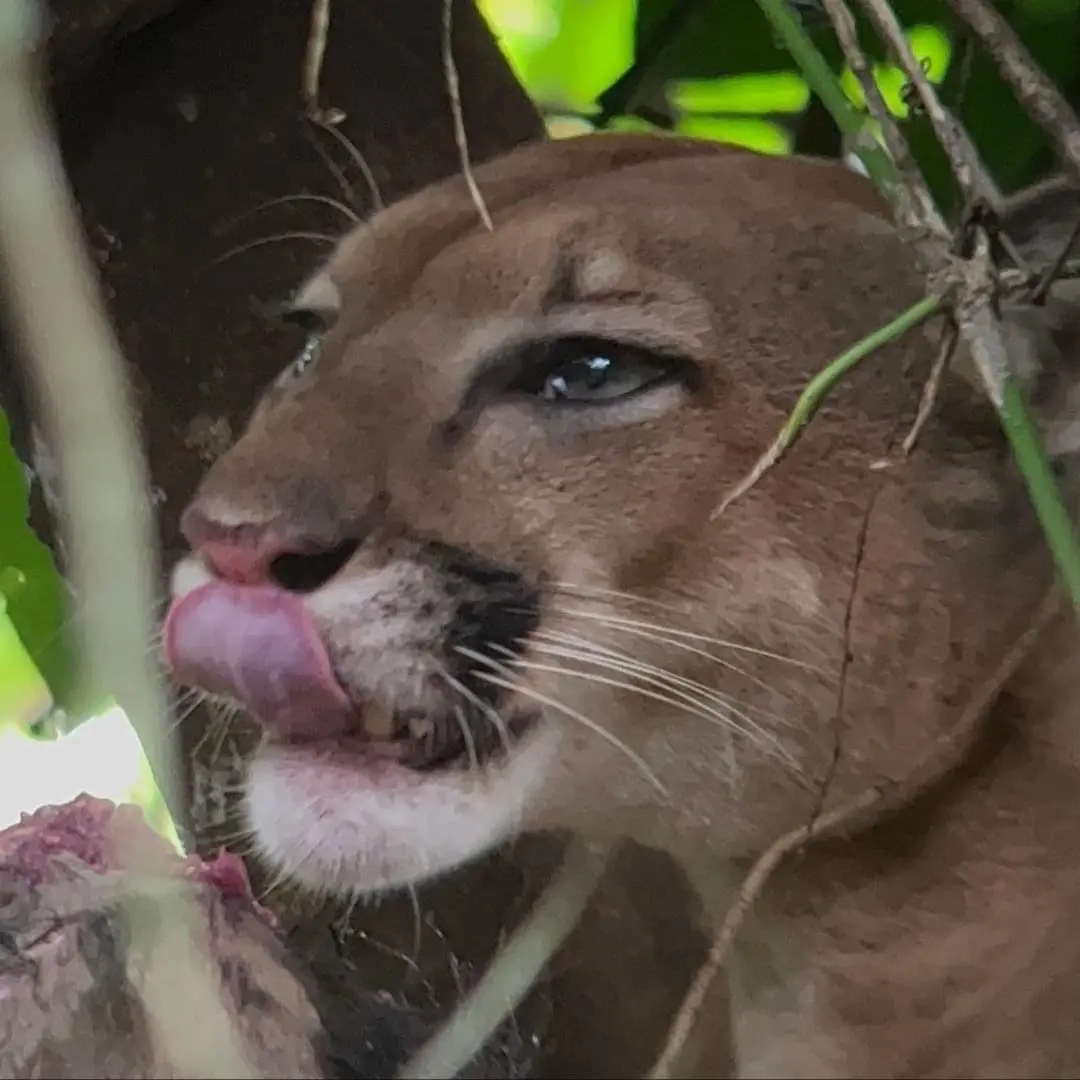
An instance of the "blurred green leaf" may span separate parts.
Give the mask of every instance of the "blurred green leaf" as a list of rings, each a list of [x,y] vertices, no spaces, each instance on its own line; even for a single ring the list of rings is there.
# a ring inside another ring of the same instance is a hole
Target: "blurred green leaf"
[[[50,550],[36,537],[29,523],[29,487],[24,466],[12,448],[6,416],[0,410],[0,590],[5,602],[6,616],[33,663],[43,676],[54,699],[62,706],[69,701],[73,683],[72,654],[70,641],[66,631],[69,611],[68,591],[54,564]],[[20,678],[16,669],[9,670],[0,659],[0,681]]]
[[[0,729],[12,724],[28,729],[47,716],[52,706],[52,696],[43,678],[25,648],[6,610],[6,601],[0,593]]]

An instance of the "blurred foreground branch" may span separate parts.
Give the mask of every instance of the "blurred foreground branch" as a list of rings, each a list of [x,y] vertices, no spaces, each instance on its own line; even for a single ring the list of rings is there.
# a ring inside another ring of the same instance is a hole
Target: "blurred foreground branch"
[[[134,724],[159,785],[175,811],[178,777],[166,730],[167,700],[150,660],[151,614],[154,609],[152,530],[145,466],[138,446],[120,356],[101,307],[59,155],[37,89],[39,78],[31,56],[38,43],[38,12],[28,0],[4,0],[0,5],[0,260],[5,298],[26,354],[60,465],[66,513],[65,528],[71,575],[78,598],[77,637],[80,647],[81,677],[100,694],[114,696]],[[168,967],[145,983],[159,990],[155,1001],[145,1001],[163,1058],[182,1076],[234,1078],[252,1076],[215,986],[191,941],[199,919],[190,898],[178,893],[165,910],[149,915],[144,907],[130,910],[131,934],[141,953]]]
[[[400,1080],[449,1080],[477,1055],[506,1017],[524,999],[539,975],[578,922],[603,873],[609,854],[608,847],[574,839],[568,846],[561,867],[528,916],[502,948],[477,986],[473,989],[441,1029],[400,1072]]]

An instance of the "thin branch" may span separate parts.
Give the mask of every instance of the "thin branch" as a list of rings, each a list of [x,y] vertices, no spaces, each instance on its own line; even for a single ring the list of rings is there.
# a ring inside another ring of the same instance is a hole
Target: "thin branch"
[[[801,20],[790,8],[788,0],[757,0],[760,8],[802,72],[809,86],[829,111],[843,134],[847,137],[875,183],[892,201],[897,195],[897,167],[882,147],[867,133],[865,119],[850,102],[831,69],[804,28]]]
[[[859,44],[855,21],[844,0],[823,0],[826,11],[832,23],[846,61],[862,87],[870,114],[881,128],[882,136],[899,172],[898,180],[882,190],[894,205],[899,226],[913,235],[919,243],[919,250],[925,261],[933,262],[940,258],[939,245],[948,237],[948,231],[904,135],[881,95],[869,63]],[[865,163],[863,151],[856,144],[853,148]],[[932,238],[940,243],[927,251],[927,245]],[[862,140],[872,139],[863,127]],[[835,80],[830,68],[829,74]]]
[[[947,0],[953,12],[970,28],[1029,114],[1052,138],[1062,159],[1080,176],[1080,123],[1065,97],[1045,74],[998,10],[987,0]]]
[[[84,682],[101,696],[113,694],[135,727],[162,791],[174,810],[180,805],[176,764],[166,726],[167,700],[146,649],[154,603],[153,532],[145,464],[138,447],[121,360],[100,303],[56,145],[38,96],[31,57],[37,45],[38,23],[30,0],[5,0],[0,5],[0,261],[7,300],[43,404],[60,465],[66,513],[64,523],[73,585],[84,599],[75,622]],[[135,953],[145,956],[151,968],[169,957],[169,974],[147,975],[146,988],[167,990],[170,1002],[146,1001],[163,1058],[181,1075],[228,1078],[253,1076],[209,970],[204,950],[192,948],[199,914],[192,898],[178,896],[172,910],[150,919],[144,906],[129,911]]]
[[[933,411],[944,375],[955,351],[959,336],[959,332],[954,320],[950,319],[943,328],[942,337],[938,353],[922,393],[916,415],[909,431],[903,442],[901,452],[903,457],[907,457],[912,452],[925,425]]]
[[[1076,611],[1080,614],[1080,547],[1071,517],[1061,497],[1039,430],[1029,413],[1023,393],[1011,375],[1007,351],[995,307],[999,277],[985,230],[976,228],[973,254],[966,260],[951,260],[942,255],[939,272],[952,280],[956,320],[986,392],[992,402],[1020,467],[1033,507],[1044,530],[1048,546]],[[906,41],[903,31],[885,0],[860,0],[887,41],[920,100],[963,191],[969,198],[978,197],[977,176],[966,153],[966,141],[957,139],[954,121],[941,106],[937,93]],[[843,0],[825,0],[828,8],[843,6]],[[983,0],[961,0],[980,8]]]
[[[326,109],[320,105],[320,95],[321,79],[328,40],[330,22],[331,0],[312,0],[309,30],[301,71],[301,100],[308,118],[323,126],[331,126],[344,120],[344,115],[340,110]]]
[[[944,106],[929,79],[925,69],[913,52],[903,28],[889,4],[880,0],[862,0],[862,5],[877,30],[890,49],[909,81],[908,85],[914,90],[939,142],[946,150],[953,167],[953,175],[965,201],[969,206],[979,200],[991,206],[997,206],[998,192],[973,144],[951,113]]]
[[[486,204],[477,184],[471,163],[460,92],[460,80],[453,52],[453,0],[443,0],[442,45],[442,56],[445,76],[452,114],[455,138],[463,174],[471,197],[485,227],[489,231],[493,231],[494,226]]]
[[[662,1052],[646,1076],[646,1080],[667,1080],[697,1022],[709,990],[723,966],[747,914],[771,876],[784,858],[808,842],[862,815],[882,799],[884,793],[876,788],[862,793],[859,797],[830,812],[817,816],[809,826],[800,826],[781,836],[757,860],[744,880],[713,941],[706,961],[698,971],[669,1031]]]
[[[449,1080],[474,1059],[504,1019],[524,998],[543,969],[577,923],[606,866],[610,848],[605,845],[594,845],[574,839],[567,849],[562,866],[524,922],[512,934],[482,978],[439,1031],[399,1073],[400,1080]]]

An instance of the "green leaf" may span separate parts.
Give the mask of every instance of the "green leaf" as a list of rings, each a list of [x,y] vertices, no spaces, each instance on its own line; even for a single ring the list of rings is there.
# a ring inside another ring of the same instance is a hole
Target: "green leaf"
[[[52,706],[52,696],[43,678],[25,648],[6,610],[5,598],[0,593],[0,729],[12,724],[25,728],[33,727],[48,714]]]
[[[69,593],[57,570],[50,551],[37,537],[29,522],[29,489],[24,466],[12,448],[7,418],[0,410],[0,589],[9,622],[33,664],[42,675],[56,703],[62,706],[68,704],[74,682],[71,643],[67,631],[69,612]],[[9,678],[18,679],[18,674],[11,674],[0,658],[0,684]]]

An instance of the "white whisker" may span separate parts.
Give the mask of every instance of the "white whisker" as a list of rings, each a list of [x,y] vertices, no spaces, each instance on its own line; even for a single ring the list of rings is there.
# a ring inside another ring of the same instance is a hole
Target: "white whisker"
[[[385,203],[378,184],[366,158],[356,145],[345,134],[332,124],[317,122],[317,126],[337,141],[344,149],[361,173],[367,186],[372,202],[373,210],[378,211],[384,209]]]
[[[217,265],[250,250],[269,244],[292,240],[305,240],[333,245],[337,242],[335,238],[325,234],[309,231],[291,231],[260,238],[236,246],[211,260],[206,267],[211,267]]]
[[[512,748],[509,732],[503,719],[494,707],[484,701],[442,666],[438,672],[451,688],[484,713],[491,721],[498,733],[504,749],[509,754]]]
[[[790,756],[776,736],[729,700],[712,692],[695,681],[681,677],[652,666],[605,656],[592,656],[569,649],[534,642],[533,650],[558,658],[589,663],[624,674],[672,694],[692,707],[690,711],[717,726],[728,727],[761,744],[768,744],[784,757]]]
[[[474,737],[463,711],[460,706],[455,705],[453,709],[454,716],[466,744],[466,748],[470,771],[479,772],[480,768]]]
[[[698,642],[775,661],[795,667],[821,674],[827,674],[816,665],[754,646],[692,631],[680,629],[602,612],[563,608],[556,609],[560,614],[594,620],[610,626],[648,632],[662,640],[675,639]],[[704,653],[723,665],[739,670],[714,654]]]
[[[649,673],[665,681],[701,695],[719,707],[729,709],[749,724],[754,724],[750,717],[751,712],[780,725],[790,725],[789,719],[783,715],[758,706],[741,702],[737,699],[697,680],[680,675],[663,667],[642,661],[629,653],[596,644],[578,636],[557,631],[537,630],[530,635],[528,641],[534,648],[536,643],[545,641],[579,650],[586,654],[613,661],[626,666],[627,671]]]
[[[794,767],[796,763],[784,746],[770,733],[756,724],[749,728],[738,723],[731,714],[707,707],[687,694],[668,687],[666,695],[647,689],[638,682],[614,679],[594,672],[577,670],[552,664],[544,664],[522,659],[515,659],[512,666],[522,669],[580,678],[593,683],[627,691],[656,701],[704,720],[723,730],[740,734],[759,744],[765,743]]]
[[[510,679],[501,678],[487,671],[477,671],[475,676],[491,684],[521,695],[564,714],[569,718],[581,724],[625,754],[665,798],[669,794],[661,781],[657,778],[643,758],[616,736],[594,720],[576,710],[513,679],[513,671],[492,658],[459,646],[458,651],[473,659],[496,668],[510,675]]]

